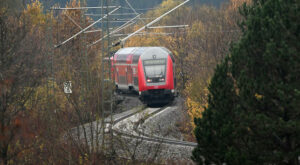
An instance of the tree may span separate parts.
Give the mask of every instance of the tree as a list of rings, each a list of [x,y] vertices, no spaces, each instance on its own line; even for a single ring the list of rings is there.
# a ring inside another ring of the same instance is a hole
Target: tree
[[[40,52],[44,51],[44,42],[41,41],[41,30],[35,21],[34,23],[30,13],[22,12],[6,8],[10,6],[0,6],[0,77],[0,153],[0,164],[7,164],[22,151],[23,147],[18,146],[20,140],[25,141],[28,139],[18,137],[23,126],[21,121],[30,108],[26,106],[35,90],[35,89],[41,82],[41,80],[44,75],[43,66],[39,63],[44,59]],[[42,14],[36,12],[33,14]]]
[[[201,119],[195,119],[196,128],[195,133],[197,139],[198,145],[193,152],[193,159],[200,164],[211,162],[219,164],[224,163],[230,164],[299,164],[298,158],[300,154],[300,146],[299,142],[300,134],[300,114],[299,109],[300,103],[299,68],[300,64],[299,47],[299,21],[296,19],[300,17],[299,6],[299,2],[294,0],[255,0],[249,5],[244,5],[241,9],[241,13],[245,19],[241,25],[243,33],[241,40],[232,47],[230,55],[216,70],[209,89],[209,104]],[[201,159],[201,155],[205,157],[205,161]]]
[[[187,32],[188,37],[186,43],[181,43],[181,45],[187,45],[184,51],[188,53],[187,59],[183,62],[187,71],[188,76],[188,80],[185,84],[186,87],[184,91],[186,98],[186,104],[190,118],[191,132],[195,127],[194,118],[202,118],[202,113],[207,106],[208,98],[208,87],[211,78],[214,72],[215,67],[224,59],[225,55],[229,52],[230,44],[227,44],[240,39],[241,33],[236,22],[241,20],[242,18],[238,11],[239,6],[242,5],[242,1],[232,0],[227,4],[224,4],[221,9],[216,9],[211,7],[203,6],[196,8],[197,9],[192,15],[194,21],[191,27]],[[182,59],[178,59],[177,63],[182,62]]]
[[[199,163],[203,161],[202,156],[204,156],[205,160],[204,164],[211,164],[212,162],[217,164],[221,164],[226,161],[226,157],[229,152],[227,147],[229,143],[230,145],[234,134],[235,125],[232,121],[234,117],[233,114],[234,104],[231,104],[237,101],[237,97],[234,91],[234,85],[233,81],[231,77],[226,74],[229,72],[228,61],[228,57],[225,61],[216,68],[216,71],[209,87],[209,97],[208,101],[209,105],[202,114],[204,116],[201,118],[195,118],[195,123],[196,127],[195,131],[195,135],[197,139],[198,145],[193,152],[193,159]]]

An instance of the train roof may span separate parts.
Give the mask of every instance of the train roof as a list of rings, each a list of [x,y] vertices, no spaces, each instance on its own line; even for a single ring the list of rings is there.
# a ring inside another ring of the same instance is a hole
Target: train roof
[[[122,48],[118,50],[115,54],[117,55],[116,61],[119,62],[126,62],[126,60],[129,55],[133,55],[133,63],[137,63],[140,57],[143,59],[153,58],[152,57],[154,53],[157,58],[165,57],[169,55],[174,63],[175,61],[174,57],[171,51],[164,47],[125,47],[127,48]]]
[[[135,55],[140,55],[144,53],[146,51],[148,51],[152,49],[160,49],[164,51],[169,54],[171,54],[171,53],[167,48],[163,47],[125,47],[127,48],[122,48],[118,50],[115,54],[122,55],[126,55],[130,54]]]

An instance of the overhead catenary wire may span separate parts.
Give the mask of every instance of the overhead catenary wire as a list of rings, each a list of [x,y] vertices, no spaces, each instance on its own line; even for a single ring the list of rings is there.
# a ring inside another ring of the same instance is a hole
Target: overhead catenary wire
[[[187,31],[181,31],[181,32],[163,33],[144,32],[138,33],[135,36],[139,35],[140,36],[147,34],[154,35],[165,35],[180,34],[187,33]],[[116,29],[112,32],[110,34],[115,37],[117,37],[126,36],[130,34],[114,34],[122,30],[136,22],[131,22],[125,26],[121,26]],[[205,33],[230,33],[242,31],[238,29],[235,30],[212,30],[206,31],[200,30],[200,32]],[[173,26],[169,27],[161,26],[156,26],[152,27],[148,27],[149,29],[166,28],[173,28]],[[103,30],[101,29],[96,29],[94,30],[86,31],[83,33],[89,33],[100,32]],[[104,39],[107,35],[89,45],[87,46],[89,47],[99,42]],[[175,25],[174,28],[190,27],[188,25]],[[189,31],[192,32],[194,31]]]
[[[83,33],[88,33],[101,32],[103,30],[101,29],[97,29],[95,30],[86,31]]]
[[[131,9],[136,15],[139,15],[136,11],[128,1],[129,0],[125,0],[125,1]],[[145,23],[142,19],[141,21],[144,23]]]
[[[139,33],[134,34],[137,35],[148,35],[146,34],[155,35],[171,35],[175,33],[162,33],[148,32],[141,32]],[[112,36],[118,37],[121,36],[125,36],[129,34],[112,34]]]
[[[104,16],[88,26],[77,33],[71,37],[61,43],[57,45],[55,45],[55,48],[59,47],[63,45],[74,38],[80,34],[84,32],[93,26],[97,23],[101,21],[101,20],[105,18],[110,14],[118,10],[119,8],[120,10],[120,6],[116,8]]]
[[[185,28],[190,26],[188,25],[172,25],[170,26],[157,26],[147,27],[148,29],[152,29],[165,28]]]
[[[116,20],[114,21],[110,21],[110,23],[116,23],[125,22],[129,22],[125,20]],[[95,22],[93,21],[88,21],[91,22]]]
[[[119,6],[109,6],[105,7],[107,6],[101,7],[102,6],[98,7],[81,7],[67,8],[56,7],[52,7],[49,9],[56,10],[78,10],[93,9],[100,9],[111,8],[115,8]]]
[[[117,16],[130,15],[136,15],[136,13],[117,13],[115,14],[111,14],[111,16]],[[104,16],[101,14],[88,13],[86,14],[83,15],[90,16]],[[139,12],[138,14],[140,14]]]
[[[178,5],[172,9],[162,15],[149,23],[146,25],[142,27],[136,31],[132,33],[126,37],[120,40],[120,41],[113,45],[114,46],[118,46],[116,45],[122,44],[128,39],[133,36],[137,33],[138,33],[145,29],[145,28],[150,26],[157,22],[165,16],[167,15],[178,8],[182,6],[191,0],[187,0],[182,3]]]
[[[242,31],[237,29],[235,30],[201,30],[197,32],[206,33],[231,33],[238,32]],[[168,33],[169,35],[174,34],[182,34],[192,32],[196,32],[193,30],[189,30],[191,31],[180,31],[169,33]]]
[[[75,20],[71,18],[68,14],[64,14],[67,18],[71,20],[71,22],[81,29],[83,28],[77,23],[76,22]]]
[[[111,35],[118,32],[126,27],[129,27],[125,25],[127,25],[131,22],[135,21],[134,20],[140,16],[140,14],[138,15],[122,25],[118,28],[110,33],[110,35]],[[109,35],[105,35],[105,36],[96,41],[89,45],[87,46],[89,47],[96,44],[101,41]]]
[[[110,20],[117,21],[129,21],[133,18],[113,18]],[[152,19],[156,19],[152,17],[153,18],[144,18],[140,17],[137,19],[145,19],[143,20]],[[139,14],[138,16],[140,16]]]
[[[157,7],[155,8],[150,8],[138,9],[134,9],[137,11],[141,11],[154,10],[159,8]],[[125,7],[121,7],[124,9],[133,10],[131,8]]]
[[[134,22],[130,22],[125,26],[120,29],[121,30],[125,29],[130,26],[138,22],[132,21]]]
[[[86,31],[83,33],[88,33],[101,32],[103,30],[101,29],[96,29],[94,30]],[[111,29],[113,28],[108,28]]]
[[[166,33],[162,33],[146,32],[140,32],[133,35],[136,36],[140,36],[151,35],[152,37],[156,36],[163,35],[167,36],[177,34],[184,34],[188,33],[188,31],[181,31],[179,32]],[[204,30],[199,31],[202,33],[233,33],[241,31],[242,30],[208,30],[206,31]],[[112,34],[112,37],[118,37],[127,36],[130,34]],[[194,31],[189,31],[189,32],[193,32]]]
[[[233,29],[235,30],[199,30],[199,32],[204,33],[230,33],[242,31],[238,29]],[[186,33],[186,31],[182,31],[184,32],[176,32],[179,33]],[[189,31],[192,32],[194,31]]]
[[[137,16],[129,20],[127,20],[129,21],[125,23],[116,29],[123,29],[123,27],[127,27],[128,23],[129,24],[135,23],[135,21],[133,21],[141,15],[137,15]]]
[[[140,14],[135,17],[129,20],[125,23],[113,31],[112,33],[115,33],[123,29],[125,28],[123,27],[129,27],[126,25],[137,22],[133,20],[137,19],[136,18],[140,17]]]

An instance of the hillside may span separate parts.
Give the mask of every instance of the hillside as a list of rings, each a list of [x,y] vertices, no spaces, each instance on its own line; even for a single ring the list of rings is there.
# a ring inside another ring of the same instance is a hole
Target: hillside
[[[299,0],[194,0],[170,13],[163,14],[185,0],[108,0],[111,5],[123,5],[118,11],[105,18],[99,9],[79,10],[48,10],[53,5],[64,7],[68,1],[73,3],[66,6],[78,7],[80,0],[0,0],[0,165],[25,164],[129,164],[176,164],[180,165],[193,164],[241,164],[245,165],[260,164],[299,164],[300,150],[300,88],[299,83],[300,69]],[[142,15],[135,21],[128,21],[134,14],[127,1]],[[102,0],[85,0],[89,3],[80,6],[98,6]],[[160,16],[165,16],[159,21],[142,28],[146,23]],[[173,25],[190,25],[183,28]]]

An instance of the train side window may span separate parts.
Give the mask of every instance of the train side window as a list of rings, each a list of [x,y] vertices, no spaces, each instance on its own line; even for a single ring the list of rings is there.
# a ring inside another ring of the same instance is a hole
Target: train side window
[[[117,63],[126,63],[127,57],[127,55],[121,54],[123,55],[118,55],[116,59]]]
[[[133,74],[136,74],[136,68],[132,68],[133,72]]]

